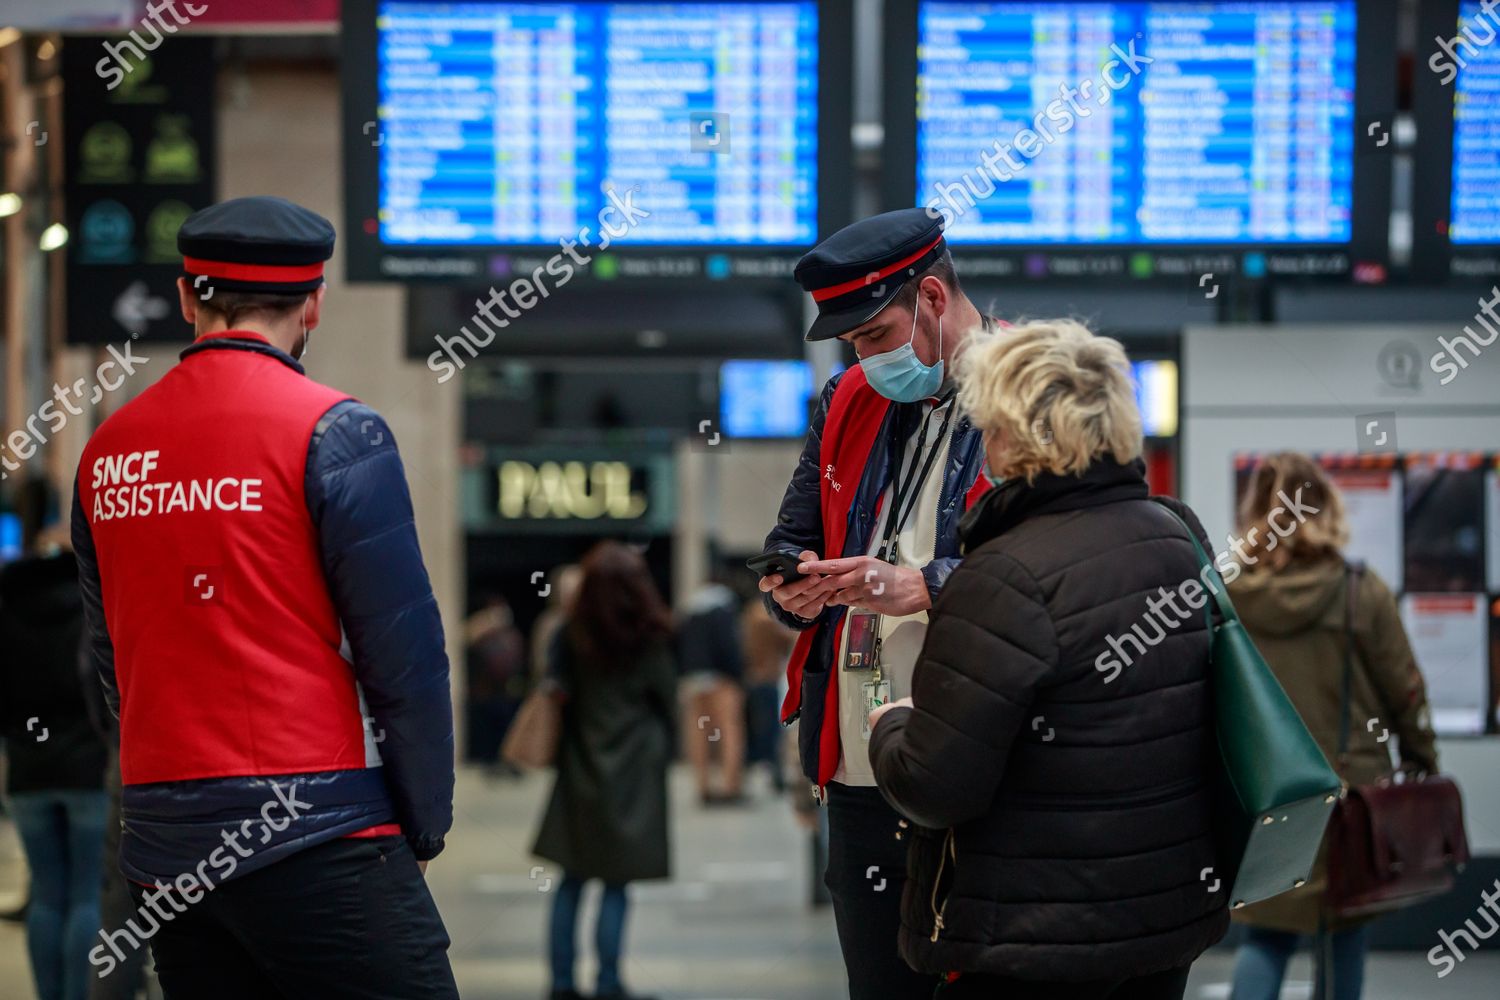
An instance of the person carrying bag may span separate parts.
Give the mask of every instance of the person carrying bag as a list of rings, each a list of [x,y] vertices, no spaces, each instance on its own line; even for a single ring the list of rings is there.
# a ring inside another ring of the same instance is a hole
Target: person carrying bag
[[[1245,538],[1243,569],[1226,581],[1246,629],[1348,791],[1339,806],[1305,886],[1234,912],[1235,921],[1248,926],[1233,975],[1232,1000],[1275,1000],[1289,960],[1304,938],[1316,944],[1315,1000],[1357,1000],[1362,991],[1368,915],[1349,909],[1334,879],[1361,855],[1355,844],[1395,843],[1387,835],[1404,828],[1360,826],[1370,796],[1392,772],[1391,743],[1395,739],[1403,766],[1414,773],[1436,774],[1438,761],[1425,688],[1403,627],[1394,595],[1375,572],[1350,572],[1342,551],[1349,540],[1341,494],[1319,465],[1303,454],[1285,452],[1268,456],[1251,474],[1239,512],[1238,536]],[[1438,811],[1433,810],[1411,826],[1438,829]],[[1402,833],[1398,860],[1413,858]],[[1433,789],[1452,788],[1439,781]]]

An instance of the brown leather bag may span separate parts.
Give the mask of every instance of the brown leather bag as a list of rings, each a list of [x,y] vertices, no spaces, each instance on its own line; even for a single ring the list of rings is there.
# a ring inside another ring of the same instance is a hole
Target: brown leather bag
[[[518,767],[538,769],[555,766],[561,731],[561,709],[555,687],[544,683],[530,693],[523,702],[504,739],[501,750],[502,759]]]
[[[1450,778],[1429,774],[1402,781],[1389,778],[1348,790],[1336,809],[1329,831],[1327,907],[1335,916],[1347,918],[1371,916],[1410,906],[1452,890],[1455,872],[1470,860],[1460,790]],[[1343,700],[1339,746],[1340,759],[1347,752],[1350,726],[1355,603],[1362,566],[1354,563],[1347,574],[1346,640],[1342,689]]]

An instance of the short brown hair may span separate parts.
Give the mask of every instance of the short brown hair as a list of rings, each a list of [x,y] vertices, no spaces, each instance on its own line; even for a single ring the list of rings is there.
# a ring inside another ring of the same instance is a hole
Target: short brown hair
[[[206,299],[200,299],[198,310],[222,316],[230,329],[235,328],[242,319],[256,315],[266,316],[278,321],[303,307],[309,298],[308,292],[293,295],[255,292],[220,291]]]

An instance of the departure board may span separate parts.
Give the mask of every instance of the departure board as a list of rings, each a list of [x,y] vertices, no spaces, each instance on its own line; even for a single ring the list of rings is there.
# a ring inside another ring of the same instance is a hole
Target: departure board
[[[1454,79],[1454,125],[1451,208],[1448,237],[1456,245],[1500,244],[1500,46],[1466,46],[1462,51],[1464,61]],[[1477,25],[1476,34],[1486,23],[1481,3],[1465,0],[1460,5],[1460,15],[1465,25]]]
[[[917,202],[947,218],[952,243],[1060,245],[1335,245],[1351,241],[1354,211],[1356,0],[1173,2],[1028,2],[976,3],[923,0],[918,11]]]
[[[811,245],[818,236],[818,6],[815,2],[695,3],[579,2],[565,3],[489,2],[437,4],[388,0],[377,5],[377,79],[380,117],[378,235],[384,246],[556,247],[562,239],[591,246]]]

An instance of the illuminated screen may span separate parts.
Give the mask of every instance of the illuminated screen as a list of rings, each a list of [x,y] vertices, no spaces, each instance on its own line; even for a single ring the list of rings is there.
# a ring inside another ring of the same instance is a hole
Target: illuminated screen
[[[805,360],[731,360],[723,363],[720,370],[720,420],[722,429],[730,437],[766,438],[799,437],[806,434],[811,400],[815,392],[811,367]],[[840,365],[835,367],[835,372],[843,370]]]
[[[1453,244],[1500,244],[1500,46],[1467,46],[1460,51],[1466,64],[1460,67],[1455,80],[1453,172],[1449,236]],[[1465,0],[1460,6],[1461,18],[1477,32],[1487,23],[1480,3]]]
[[[19,559],[22,554],[22,523],[18,515],[11,513],[0,513],[0,565]]]
[[[1355,0],[1307,0],[1303,2],[1037,2],[975,3],[928,0],[920,5],[917,108],[918,203],[949,216],[949,241],[992,244],[1337,244],[1351,241],[1355,115]]]
[[[587,229],[596,241],[603,227],[618,245],[809,244],[816,241],[818,20],[816,2],[669,3],[605,2],[547,3],[504,2],[437,4],[388,0],[378,8],[379,174],[379,235],[386,245],[554,245]],[[637,211],[623,215],[626,198]]]
[[[1175,361],[1138,361],[1132,363],[1136,392],[1136,400],[1141,417],[1143,434],[1148,437],[1170,437],[1176,435],[1178,428],[1178,367]]]

